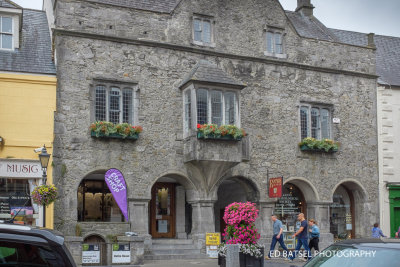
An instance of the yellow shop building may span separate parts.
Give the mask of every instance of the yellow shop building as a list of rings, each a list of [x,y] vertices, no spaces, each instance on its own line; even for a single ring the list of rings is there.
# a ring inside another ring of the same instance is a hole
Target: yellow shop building
[[[52,154],[54,130],[54,113],[56,109],[56,69],[52,59],[51,42],[46,15],[43,11],[37,10],[24,9],[9,0],[2,0],[0,4],[0,220],[9,220],[13,218],[18,223],[22,223],[53,228],[53,205],[48,206],[45,210],[31,201],[30,194],[35,187],[43,182],[42,176],[43,172],[38,156],[42,147],[46,145],[47,153]],[[52,163],[51,156],[47,171],[47,183],[52,184]]]

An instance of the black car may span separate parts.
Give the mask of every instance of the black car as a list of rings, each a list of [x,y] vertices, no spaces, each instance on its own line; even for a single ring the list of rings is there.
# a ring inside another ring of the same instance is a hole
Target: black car
[[[375,267],[385,267],[400,266],[400,239],[385,239],[369,238],[367,239],[352,239],[339,242],[333,244],[321,252],[306,264],[303,267],[315,267],[319,266],[326,267],[366,267],[370,266]]]
[[[61,233],[53,230],[13,224],[0,223],[0,267],[5,266],[34,266],[69,267],[77,267],[70,253],[64,243],[64,239]]]

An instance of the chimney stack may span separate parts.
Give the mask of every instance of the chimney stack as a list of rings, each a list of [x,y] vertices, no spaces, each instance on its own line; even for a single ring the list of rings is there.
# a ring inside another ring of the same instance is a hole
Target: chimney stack
[[[376,34],[372,33],[368,33],[370,34],[367,34],[368,42],[367,46],[371,48],[375,48],[376,50],[376,46],[374,40],[374,35]]]
[[[313,11],[314,7],[311,3],[311,0],[297,0],[297,7],[295,11],[300,13],[305,16],[311,16],[313,15]]]

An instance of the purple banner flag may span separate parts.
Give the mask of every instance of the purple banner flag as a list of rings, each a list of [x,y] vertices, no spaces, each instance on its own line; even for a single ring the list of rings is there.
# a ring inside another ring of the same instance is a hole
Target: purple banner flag
[[[105,180],[115,200],[123,214],[127,222],[128,221],[129,221],[128,211],[127,200],[127,195],[126,184],[123,176],[121,172],[117,169],[109,169],[105,174]]]

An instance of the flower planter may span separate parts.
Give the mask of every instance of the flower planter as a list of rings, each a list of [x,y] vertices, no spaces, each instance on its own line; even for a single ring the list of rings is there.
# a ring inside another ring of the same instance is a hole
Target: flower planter
[[[97,138],[108,139],[121,139],[136,140],[140,137],[139,136],[138,134],[134,134],[133,136],[128,136],[124,137],[121,135],[117,133],[115,133],[108,135],[108,136],[103,133],[99,133],[98,137],[96,134],[96,132],[92,131],[91,132],[91,137]]]
[[[245,254],[241,252],[239,252],[239,257],[240,267],[264,267],[264,248],[261,249],[262,255],[262,257],[258,258],[255,257],[248,254]],[[227,267],[226,264],[226,257],[219,255],[218,256],[218,265],[222,267]]]
[[[240,137],[236,138],[230,135],[226,135],[224,136],[211,134],[207,135],[203,135],[205,134],[201,132],[197,132],[197,137],[198,139],[211,140],[217,140],[234,141],[239,141],[243,138]]]
[[[338,151],[337,149],[331,149],[327,151],[325,149],[311,148],[306,145],[302,145],[301,147],[300,145],[300,150],[303,151],[315,152],[326,153],[334,153]]]

